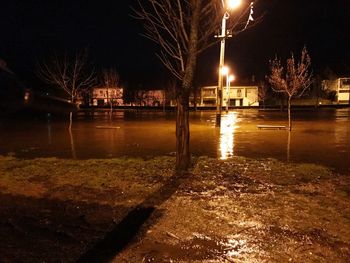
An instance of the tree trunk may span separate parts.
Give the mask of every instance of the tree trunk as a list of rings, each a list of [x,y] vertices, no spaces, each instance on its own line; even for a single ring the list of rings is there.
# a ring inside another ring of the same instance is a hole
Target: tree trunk
[[[197,44],[198,46],[198,31],[201,8],[201,0],[191,0],[192,9],[193,13],[191,19],[191,27],[187,60],[181,85],[177,94],[176,140],[176,169],[179,173],[185,171],[189,168],[190,164],[189,137],[190,139],[189,122],[189,98],[190,90],[193,86],[194,73],[195,71],[197,61],[198,51]]]
[[[292,129],[291,120],[291,97],[289,97],[288,100],[288,123],[289,131],[293,130]]]
[[[188,169],[190,165],[190,158],[189,143],[190,133],[189,126],[188,97],[185,95],[178,95],[177,98],[177,104],[176,127],[176,171],[184,171]]]
[[[194,105],[194,111],[197,111],[197,88],[196,86],[193,90],[194,94],[194,103],[193,101]]]
[[[72,112],[73,114],[72,110],[69,115],[69,129],[71,132],[72,124]]]
[[[74,112],[70,111],[69,120],[70,118],[69,127],[70,132],[71,132],[72,124],[72,117],[73,113]],[[75,97],[73,93],[71,95],[71,103],[75,103]]]
[[[111,99],[110,104],[110,122],[112,120],[113,108],[113,102]]]
[[[165,114],[166,110],[166,90],[164,90],[163,97],[163,111]]]

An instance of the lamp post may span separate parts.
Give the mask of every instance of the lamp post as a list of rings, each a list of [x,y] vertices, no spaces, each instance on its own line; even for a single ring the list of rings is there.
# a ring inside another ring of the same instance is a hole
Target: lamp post
[[[228,75],[227,73],[226,80],[227,95],[226,98],[227,99],[226,106],[226,113],[228,113],[230,101],[230,86],[232,85],[230,85],[233,80],[234,82],[235,76],[233,75]]]
[[[228,33],[226,29],[226,22],[229,18],[229,10],[232,9],[236,8],[241,4],[241,0],[222,0],[223,7],[225,10],[222,20],[221,30],[221,34],[217,37],[221,38],[220,52],[219,65],[219,69],[222,69],[224,65],[225,47],[225,42],[226,38],[232,36]],[[223,96],[222,97],[223,78],[221,72],[219,72],[218,77],[218,81],[216,105],[216,126],[220,127],[221,121],[222,106],[222,102]]]
[[[229,72],[229,68],[227,66],[223,66],[220,70],[220,73],[223,78],[225,75],[226,81],[226,96],[225,96],[224,95],[222,100],[224,101],[225,100],[226,102],[226,112],[228,111],[227,102],[227,96],[228,98],[227,94],[228,90],[227,91],[228,87],[229,78],[228,76]],[[224,100],[224,96],[225,98]]]

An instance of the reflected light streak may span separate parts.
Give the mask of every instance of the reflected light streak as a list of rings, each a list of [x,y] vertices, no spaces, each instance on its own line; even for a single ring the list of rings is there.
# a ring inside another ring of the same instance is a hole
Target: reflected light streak
[[[220,158],[221,160],[225,160],[233,156],[234,146],[234,137],[235,129],[238,127],[236,126],[237,120],[237,113],[233,112],[229,112],[229,113],[223,116],[222,117],[221,121],[220,134]]]

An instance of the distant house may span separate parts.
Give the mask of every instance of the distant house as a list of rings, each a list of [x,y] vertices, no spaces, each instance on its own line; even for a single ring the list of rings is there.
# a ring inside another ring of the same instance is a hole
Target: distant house
[[[99,86],[97,87],[93,87],[91,91],[90,106],[109,106],[111,102],[113,106],[119,106],[124,104],[123,97],[123,88],[117,87],[103,87]]]
[[[239,106],[245,107],[246,106],[259,106],[258,90],[258,86],[231,86],[229,92],[227,87],[223,87],[223,106],[229,105],[230,107]],[[207,86],[201,88],[200,93],[200,102],[198,106],[215,106],[217,97],[217,86]]]
[[[136,105],[143,106],[160,106],[164,105],[166,98],[165,91],[163,90],[138,90],[135,96],[136,104]]]
[[[340,104],[349,104],[350,102],[350,77],[344,77],[342,78],[337,78],[333,80],[323,80],[322,83],[323,89],[333,91],[336,93],[336,102]]]

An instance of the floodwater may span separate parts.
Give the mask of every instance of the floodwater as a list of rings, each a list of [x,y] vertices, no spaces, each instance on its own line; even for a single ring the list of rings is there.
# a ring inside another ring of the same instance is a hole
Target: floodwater
[[[285,161],[314,163],[326,165],[340,172],[350,173],[350,108],[339,109],[300,110],[292,112],[293,124],[293,129],[291,133],[286,130],[259,130],[256,125],[287,125],[287,113],[278,111],[249,109],[235,110],[223,114],[221,128],[215,127],[215,111],[191,112],[191,153],[197,156],[204,155],[225,159],[235,156],[241,156],[257,158],[274,158]],[[30,120],[26,119],[16,120],[0,119],[0,155],[11,154],[20,157],[31,158],[42,157],[77,158],[106,158],[124,156],[148,158],[159,155],[175,153],[175,116],[173,112],[139,111],[134,111],[115,111],[111,121],[107,111],[82,111],[78,113],[73,122],[72,133],[69,133],[67,122],[50,118],[43,120]]]

